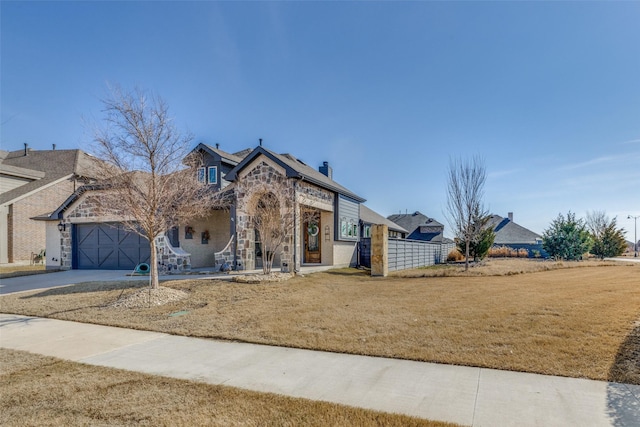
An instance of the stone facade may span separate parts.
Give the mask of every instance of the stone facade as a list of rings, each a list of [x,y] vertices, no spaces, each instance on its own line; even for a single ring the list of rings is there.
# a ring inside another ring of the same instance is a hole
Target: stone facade
[[[242,184],[236,189],[236,252],[238,269],[251,270],[256,269],[255,242],[255,232],[252,215],[261,196],[268,192],[273,193],[279,201],[282,220],[285,225],[293,223],[294,214],[293,203],[294,194],[293,181],[286,178],[284,174],[271,165],[263,161],[258,164],[248,173],[242,177]],[[286,227],[287,232],[279,254],[281,266],[291,265],[293,258],[293,232],[292,227]]]

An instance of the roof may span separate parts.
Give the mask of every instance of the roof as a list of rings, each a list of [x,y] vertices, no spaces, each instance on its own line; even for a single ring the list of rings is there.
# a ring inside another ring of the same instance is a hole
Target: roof
[[[389,230],[398,231],[404,233],[408,233],[408,231],[402,227],[372,210],[361,203],[360,208],[360,218],[363,222],[373,224],[383,224],[388,226]]]
[[[243,160],[226,175],[226,179],[230,181],[235,181],[238,173],[240,171],[258,156],[263,155],[271,159],[285,169],[287,178],[300,178],[319,186],[350,198],[358,202],[364,202],[365,200],[315,169],[310,167],[300,160],[289,154],[277,154],[260,146],[256,148],[249,154],[245,156]]]
[[[246,150],[233,154],[226,152],[217,148],[212,147],[209,145],[204,143],[200,143],[194,150],[201,149],[207,151],[211,154],[216,154],[228,163],[233,164],[231,165],[236,165],[241,162],[246,154],[242,155]],[[249,148],[249,152],[251,151]]]
[[[396,214],[388,216],[387,218],[392,221],[412,232],[418,228],[422,226],[437,227],[445,227],[439,222],[423,214],[418,211],[410,214]]]
[[[487,224],[494,227],[495,239],[493,243],[497,245],[520,244],[535,244],[542,239],[542,236],[525,228],[506,218],[504,218],[498,215],[491,215],[491,216]]]
[[[26,156],[24,150],[9,152],[1,160],[0,167],[5,173],[17,175],[21,173],[30,173],[35,180],[13,189],[0,195],[0,204],[6,204],[26,194],[30,193],[66,177],[74,176],[83,177],[94,177],[96,159],[81,150],[28,150]]]

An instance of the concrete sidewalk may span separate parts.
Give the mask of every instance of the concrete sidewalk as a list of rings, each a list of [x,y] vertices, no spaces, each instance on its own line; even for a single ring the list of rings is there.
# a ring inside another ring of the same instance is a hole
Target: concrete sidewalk
[[[505,371],[314,351],[174,336],[163,334],[48,319],[0,314],[0,347],[22,350],[90,364],[124,369],[171,377],[343,404],[474,426],[640,426],[640,386]]]

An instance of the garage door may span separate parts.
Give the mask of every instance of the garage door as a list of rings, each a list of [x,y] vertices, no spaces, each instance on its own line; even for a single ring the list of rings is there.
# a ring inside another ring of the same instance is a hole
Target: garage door
[[[132,269],[141,262],[149,263],[150,255],[149,244],[147,239],[123,228],[121,224],[115,223],[94,223],[90,224],[75,224],[73,268],[82,269]]]

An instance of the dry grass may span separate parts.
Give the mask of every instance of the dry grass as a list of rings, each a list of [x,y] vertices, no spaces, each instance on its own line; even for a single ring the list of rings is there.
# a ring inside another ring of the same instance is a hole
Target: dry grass
[[[129,283],[97,283],[1,297],[2,312],[33,315],[166,332],[174,334],[235,340],[276,345],[503,369],[640,384],[640,327],[637,322],[640,314],[640,265],[592,266],[587,262],[570,264],[577,267],[514,275],[466,277],[374,278],[356,270],[340,270],[293,278],[287,282],[253,285],[195,280],[167,282],[163,284],[190,293],[186,300],[164,306],[140,309],[114,309],[105,306],[142,285]],[[517,260],[530,263],[536,268],[554,264]],[[184,309],[184,316],[169,316]]]
[[[334,404],[248,391],[107,368],[85,365],[8,349],[0,349],[0,382],[2,386],[2,398],[0,402],[0,426],[129,425],[175,426],[186,425],[244,425],[249,426],[268,425],[291,426],[305,425],[412,426],[453,426],[449,424],[427,421],[405,416],[395,415]]]
[[[588,261],[565,261],[541,260],[521,258],[500,258],[483,260],[477,263],[471,263],[468,271],[464,271],[464,262],[458,262],[454,264],[442,264],[408,270],[404,270],[391,273],[391,276],[398,277],[412,278],[421,277],[461,277],[484,276],[506,276],[570,268],[600,267],[607,266],[618,266],[621,264],[616,262],[594,260]]]
[[[47,273],[56,271],[58,270],[46,270],[46,266],[42,264],[38,264],[36,265],[9,265],[0,267],[0,279],[4,279],[14,277],[24,276]]]

